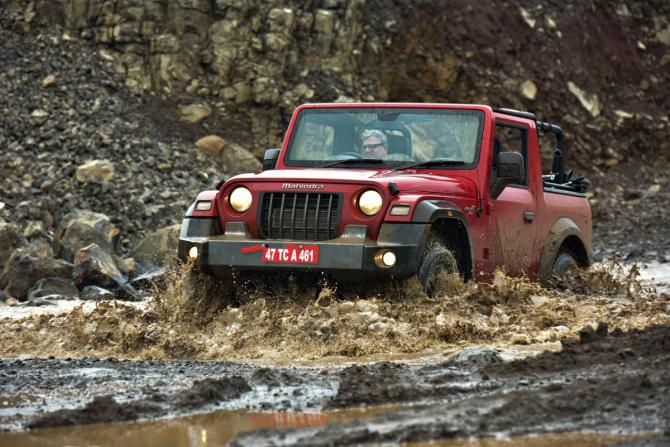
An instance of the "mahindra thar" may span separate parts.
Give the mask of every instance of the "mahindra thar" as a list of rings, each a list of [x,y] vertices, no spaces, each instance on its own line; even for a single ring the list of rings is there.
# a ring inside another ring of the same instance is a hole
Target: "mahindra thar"
[[[591,213],[585,192],[590,183],[582,177],[574,179],[564,165],[564,135],[559,126],[538,120],[534,114],[482,105],[389,103],[336,104],[307,104],[297,108],[291,120],[281,149],[267,149],[262,172],[243,174],[219,183],[216,189],[201,192],[186,213],[181,228],[178,255],[183,261],[194,257],[196,268],[219,277],[238,272],[313,272],[342,281],[404,279],[416,275],[429,296],[440,291],[442,273],[459,273],[465,280],[488,281],[499,266],[509,274],[542,280],[591,263]],[[544,175],[539,140],[546,134],[554,134],[555,146],[546,161],[549,166]]]

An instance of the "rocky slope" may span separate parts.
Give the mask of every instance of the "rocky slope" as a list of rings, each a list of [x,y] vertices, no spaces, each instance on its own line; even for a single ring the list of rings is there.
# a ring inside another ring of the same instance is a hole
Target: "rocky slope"
[[[0,199],[0,224],[8,222],[0,232],[0,261],[6,265],[14,249],[27,243],[45,243],[24,260],[53,256],[71,264],[83,242],[96,242],[107,251],[124,279],[135,267],[126,257],[147,233],[176,224],[197,191],[214,185],[223,176],[256,168],[265,148],[278,145],[292,109],[301,102],[359,100],[480,102],[536,111],[541,117],[558,122],[567,130],[569,163],[588,173],[595,182],[593,199],[597,256],[619,251],[639,257],[667,259],[670,229],[666,222],[670,192],[668,129],[670,65],[670,5],[660,0],[641,2],[514,1],[501,6],[495,2],[339,0],[300,1],[180,0],[118,0],[36,1],[0,0]],[[69,227],[63,218],[76,208],[103,214],[109,218],[87,216],[83,225],[114,226],[114,237],[84,236],[75,245],[61,242]],[[174,227],[153,238],[168,243]],[[17,257],[13,273],[23,271]]]

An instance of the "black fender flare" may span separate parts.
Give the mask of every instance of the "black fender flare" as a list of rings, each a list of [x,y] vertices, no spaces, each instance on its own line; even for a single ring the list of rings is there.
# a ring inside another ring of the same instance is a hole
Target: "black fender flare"
[[[474,277],[475,270],[474,253],[469,225],[462,210],[455,204],[446,200],[435,199],[431,200],[422,200],[416,207],[412,217],[412,222],[417,223],[432,224],[439,220],[445,220],[455,222],[461,225],[465,233],[467,241],[468,257],[466,266],[469,270],[469,274],[465,272],[460,272],[468,278]],[[426,239],[422,243],[422,252],[425,247]]]
[[[575,222],[567,217],[561,217],[552,225],[547,236],[540,258],[540,262],[538,272],[538,279],[541,281],[547,280],[551,275],[553,264],[563,243],[570,237],[575,237],[580,241],[584,248],[586,253],[588,266],[592,263],[590,244],[586,242],[583,234]]]

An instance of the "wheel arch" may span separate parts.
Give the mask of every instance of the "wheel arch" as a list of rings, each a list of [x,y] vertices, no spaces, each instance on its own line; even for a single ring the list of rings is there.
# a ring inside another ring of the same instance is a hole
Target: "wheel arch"
[[[549,232],[541,253],[538,277],[541,280],[545,280],[550,277],[553,265],[557,255],[563,250],[569,251],[573,256],[580,267],[587,267],[592,264],[592,259],[590,250],[581,231],[575,222],[568,218],[564,217],[557,220],[552,226]]]
[[[416,223],[431,223],[431,230],[425,238],[431,238],[431,233],[439,235],[441,241],[455,256],[460,274],[466,281],[474,278],[474,263],[472,243],[467,222],[463,213],[455,204],[442,200],[424,200],[417,205],[412,220]],[[424,251],[426,243],[427,239],[424,243]]]

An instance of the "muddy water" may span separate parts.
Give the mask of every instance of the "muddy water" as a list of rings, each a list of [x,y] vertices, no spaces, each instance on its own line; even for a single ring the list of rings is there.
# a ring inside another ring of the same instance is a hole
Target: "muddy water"
[[[666,271],[657,266],[651,270],[626,267],[613,260],[572,278],[560,281],[548,289],[521,279],[509,278],[499,271],[492,284],[464,284],[453,278],[447,294],[431,299],[421,293],[416,283],[411,281],[364,296],[328,289],[318,290],[307,285],[288,282],[280,291],[261,286],[241,297],[232,290],[240,285],[220,283],[207,277],[195,277],[186,270],[173,272],[165,288],[155,291],[156,299],[138,306],[119,302],[89,303],[51,313],[40,309],[38,314],[27,315],[23,306],[6,306],[0,310],[0,337],[13,341],[0,346],[1,357],[99,357],[221,360],[228,359],[287,364],[326,361],[341,363],[345,361],[395,359],[440,354],[472,344],[499,347],[551,343],[576,336],[585,326],[596,327],[599,322],[605,322],[613,329],[628,330],[658,324],[670,324],[670,295],[665,291]]]
[[[261,413],[242,411],[220,411],[176,419],[124,424],[112,424],[36,430],[31,432],[0,434],[0,444],[15,447],[43,447],[68,445],[72,447],[98,445],[113,447],[146,447],[151,446],[172,447],[205,447],[225,445],[240,433],[261,429],[305,428],[368,418],[399,407],[395,406],[315,413]],[[578,446],[583,447],[611,445],[634,439],[652,439],[656,434],[617,435],[604,433],[576,433],[550,434],[504,438],[493,438],[437,441],[406,444],[413,447],[506,447],[510,446],[527,447],[563,447]]]
[[[81,446],[102,445],[113,447],[143,447],[150,446],[201,447],[226,445],[237,433],[266,428],[278,429],[287,428],[306,428],[370,417],[399,407],[389,406],[363,409],[309,413],[295,413],[285,412],[265,413],[242,411],[219,411],[174,419],[120,424],[100,424],[67,428],[42,429],[29,432],[0,434],[0,445],[19,447],[58,446],[67,445],[73,447]]]

